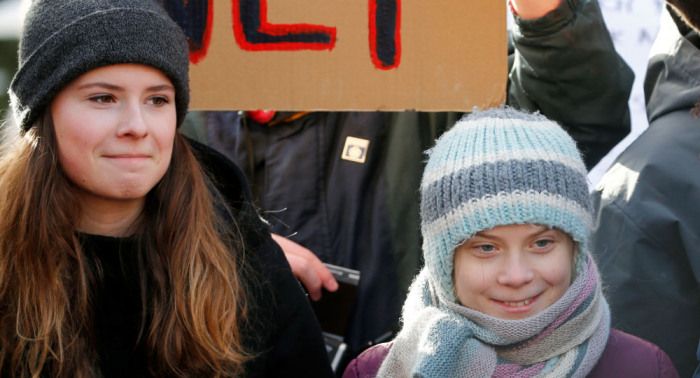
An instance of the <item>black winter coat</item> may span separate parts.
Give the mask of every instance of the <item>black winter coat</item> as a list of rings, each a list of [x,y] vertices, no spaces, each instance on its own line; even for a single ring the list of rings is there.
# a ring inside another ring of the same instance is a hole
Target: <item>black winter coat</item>
[[[659,34],[651,51],[645,84],[649,128],[622,153],[602,178],[592,197],[597,217],[591,241],[592,250],[598,253],[598,259],[612,314],[612,326],[655,343],[669,355],[682,378],[691,376],[698,362],[695,355],[700,335],[700,118],[700,36],[665,11],[663,15]]]
[[[239,169],[225,157],[205,146],[191,142],[200,161],[216,180],[215,184],[230,204],[237,224],[246,244],[242,276],[248,300],[248,323],[242,329],[244,345],[255,357],[244,365],[245,377],[329,377],[333,376],[318,322],[300,285],[294,276],[279,246],[271,239],[268,225],[263,222],[251,204],[248,184]],[[95,324],[97,349],[102,377],[148,377],[147,358],[143,340],[137,344],[142,310],[135,238],[117,238],[93,235],[81,235],[81,240],[90,261],[101,267],[102,275],[95,297]]]
[[[252,204],[250,190],[246,177],[236,165],[223,155],[210,148],[193,141],[189,140],[200,162],[207,171],[219,191],[229,203],[236,215],[239,227],[243,227],[248,255],[247,260],[255,277],[248,279],[251,298],[250,324],[243,334],[257,356],[245,366],[247,377],[333,377],[328,356],[322,337],[319,324],[299,281],[293,275],[290,267],[280,248],[271,238],[269,225],[262,220]]]

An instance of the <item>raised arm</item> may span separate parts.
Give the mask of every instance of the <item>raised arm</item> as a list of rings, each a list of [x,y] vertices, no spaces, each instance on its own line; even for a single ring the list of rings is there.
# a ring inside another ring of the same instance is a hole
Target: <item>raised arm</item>
[[[596,0],[511,0],[511,6],[515,14],[515,23],[511,38],[515,49],[509,76],[508,103],[512,106],[531,111],[539,111],[562,125],[573,137],[584,154],[584,160],[588,168],[592,167],[629,133],[630,127],[628,100],[634,77],[632,71],[616,52]]]

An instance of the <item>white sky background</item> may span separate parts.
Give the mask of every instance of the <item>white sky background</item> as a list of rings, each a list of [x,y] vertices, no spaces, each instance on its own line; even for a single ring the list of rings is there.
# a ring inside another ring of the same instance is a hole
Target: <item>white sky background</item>
[[[0,2],[0,39],[18,38],[21,28],[22,20],[22,16],[24,13],[23,8],[29,5],[29,1],[22,2],[22,0],[4,0]]]
[[[595,167],[591,171],[588,176],[591,189],[595,186],[616,157],[640,134],[648,127],[644,103],[643,84],[649,52],[658,31],[659,20],[664,0],[599,0],[605,21],[612,36],[616,49],[635,73],[635,80],[631,97],[629,101],[632,121],[632,132],[617,146]],[[30,0],[2,0],[0,4],[0,39],[17,38],[21,27],[23,11],[27,8]],[[6,91],[10,79],[0,71],[0,90]],[[510,25],[512,21],[510,15],[508,19]]]

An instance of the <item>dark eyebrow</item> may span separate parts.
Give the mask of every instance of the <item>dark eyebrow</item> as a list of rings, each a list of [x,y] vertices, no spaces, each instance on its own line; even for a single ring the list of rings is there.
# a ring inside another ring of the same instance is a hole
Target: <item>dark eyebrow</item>
[[[77,88],[78,90],[83,89],[97,87],[105,88],[105,89],[117,91],[122,91],[125,89],[124,88],[111,84],[103,82],[96,82],[94,83],[90,83],[82,85]]]
[[[173,86],[166,84],[161,84],[163,85],[158,85],[150,87],[147,88],[147,91],[151,92],[155,92],[167,90],[172,90],[174,93],[175,89]]]
[[[84,89],[96,87],[103,88],[108,90],[119,91],[124,91],[124,88],[116,85],[104,82],[96,82],[94,83],[90,83],[79,86],[77,89]],[[146,90],[149,92],[156,92],[166,90],[170,90],[175,91],[175,88],[173,86],[166,84],[158,85],[148,87]]]

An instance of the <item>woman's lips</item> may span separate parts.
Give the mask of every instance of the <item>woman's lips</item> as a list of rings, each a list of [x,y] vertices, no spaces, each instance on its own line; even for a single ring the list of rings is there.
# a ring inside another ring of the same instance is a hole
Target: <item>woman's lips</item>
[[[127,159],[132,159],[147,158],[150,156],[146,154],[116,154],[114,155],[106,155],[104,156],[108,158]]]
[[[523,305],[527,305],[532,302],[532,298],[522,301],[518,302],[503,302],[506,306],[515,307],[522,307]]]
[[[133,169],[133,167],[141,167],[145,164],[150,161],[150,156],[145,154],[116,154],[114,155],[107,155],[103,156],[107,159],[107,161],[120,167],[129,167],[129,169]]]
[[[536,296],[519,301],[502,301],[494,299],[491,300],[500,306],[503,309],[509,312],[517,312],[515,313],[525,312],[529,311],[534,305],[541,295],[541,293]]]

